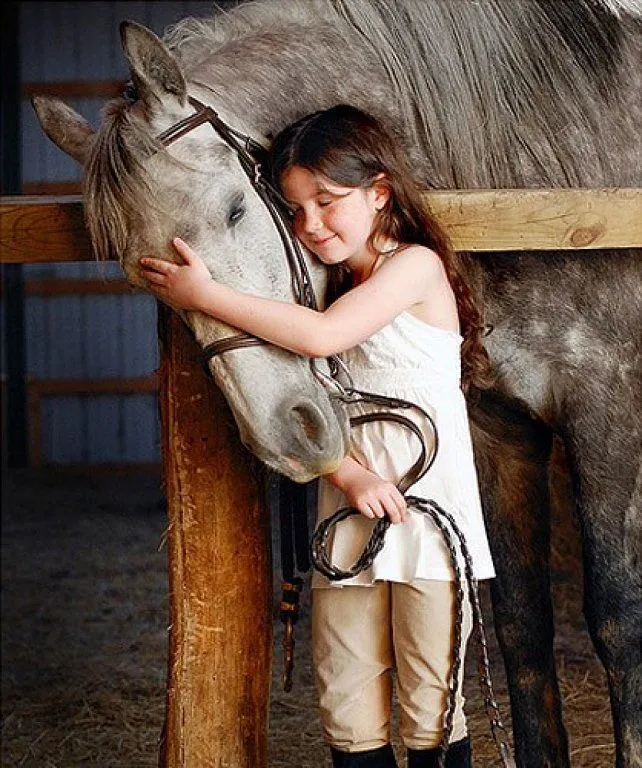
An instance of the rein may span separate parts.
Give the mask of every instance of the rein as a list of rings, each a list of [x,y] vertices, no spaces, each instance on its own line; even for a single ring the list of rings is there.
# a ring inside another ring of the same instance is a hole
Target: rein
[[[397,484],[398,490],[403,494],[409,508],[428,516],[439,530],[448,548],[456,588],[453,651],[453,662],[451,670],[448,703],[440,745],[439,768],[444,768],[447,749],[452,731],[458,684],[462,670],[461,643],[465,592],[458,552],[464,561],[464,574],[478,647],[477,666],[480,688],[494,741],[504,768],[516,768],[493,690],[483,616],[479,598],[477,581],[474,576],[472,560],[464,535],[451,515],[433,500],[407,494],[407,490],[427,473],[436,459],[438,447],[438,435],[434,421],[424,409],[412,402],[352,389],[341,400],[348,406],[359,402],[380,404],[390,408],[415,410],[429,422],[434,438],[432,453],[427,455],[424,434],[415,422],[401,415],[385,411],[368,413],[350,419],[351,427],[374,421],[388,421],[397,423],[411,430],[420,439],[421,449],[419,457]],[[350,568],[343,570],[332,564],[328,550],[328,539],[333,528],[339,523],[360,513],[356,509],[346,506],[320,522],[312,535],[310,547],[312,560],[316,569],[332,581],[341,581],[355,576],[370,567],[385,544],[385,535],[391,524],[386,518],[379,519],[374,523],[370,537],[358,559]]]
[[[315,359],[310,359],[311,372],[324,386],[334,389],[336,397],[347,406],[362,403],[398,410],[414,410],[427,419],[434,437],[432,452],[428,453],[424,434],[414,421],[399,413],[377,411],[350,418],[351,427],[374,421],[394,422],[412,431],[418,437],[421,447],[420,455],[397,485],[410,507],[430,517],[442,534],[448,548],[455,576],[456,591],[453,660],[448,703],[440,745],[439,766],[444,768],[446,751],[450,739],[462,661],[460,650],[462,634],[464,590],[457,545],[464,561],[464,572],[479,646],[478,671],[481,690],[493,737],[504,768],[514,768],[515,764],[506,737],[506,733],[493,692],[483,618],[470,555],[464,536],[452,516],[434,501],[405,493],[433,466],[438,451],[438,434],[434,421],[424,409],[412,402],[355,389],[348,369],[338,355],[327,357],[330,375],[320,370]],[[318,307],[308,269],[299,243],[292,233],[287,204],[278,191],[263,177],[258,157],[265,151],[255,140],[227,125],[213,108],[202,103],[193,97],[188,97],[189,103],[197,111],[159,134],[156,139],[165,147],[208,122],[217,134],[235,151],[243,169],[255,190],[270,212],[282,240],[291,273],[293,293],[298,303],[313,309]],[[369,540],[357,561],[346,571],[332,564],[328,549],[328,538],[334,526],[351,516],[360,514],[355,508],[343,507],[318,525],[311,538],[310,555],[315,568],[330,580],[337,581],[352,577],[370,567],[385,544],[385,534],[391,524],[386,518],[376,520]],[[227,351],[268,344],[263,340],[243,331],[208,344],[203,349],[202,357],[204,364]],[[284,674],[284,688],[290,690],[293,661],[293,614],[297,610],[299,584],[293,584],[290,591],[297,594],[282,601],[282,612],[291,616],[286,623],[286,670]],[[341,371],[349,384],[344,387],[336,378]]]

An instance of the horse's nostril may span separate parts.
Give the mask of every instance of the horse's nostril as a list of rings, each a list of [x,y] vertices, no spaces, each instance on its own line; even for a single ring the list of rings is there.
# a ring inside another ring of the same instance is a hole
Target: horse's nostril
[[[324,436],[328,433],[324,426],[321,414],[316,406],[311,403],[303,403],[293,406],[291,410],[292,417],[299,426],[309,442],[313,444],[318,450],[324,450]]]

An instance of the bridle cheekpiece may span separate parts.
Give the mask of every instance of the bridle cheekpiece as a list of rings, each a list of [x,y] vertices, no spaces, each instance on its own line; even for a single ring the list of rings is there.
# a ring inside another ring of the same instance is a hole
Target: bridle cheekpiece
[[[209,123],[217,134],[236,154],[247,177],[271,215],[284,246],[292,279],[292,288],[296,302],[312,309],[318,308],[308,268],[300,244],[292,232],[290,208],[277,189],[263,175],[259,157],[265,153],[265,149],[255,140],[228,125],[211,106],[204,104],[190,95],[188,102],[196,111],[163,131],[156,138],[165,148],[171,144],[205,123]],[[206,345],[202,351],[202,362],[207,366],[214,357],[236,349],[268,344],[263,340],[248,333],[240,332]],[[327,359],[333,376],[328,375],[319,369],[316,360],[311,359],[312,373],[321,383],[345,394],[344,388],[334,377],[340,369],[350,378],[343,362],[336,355]]]

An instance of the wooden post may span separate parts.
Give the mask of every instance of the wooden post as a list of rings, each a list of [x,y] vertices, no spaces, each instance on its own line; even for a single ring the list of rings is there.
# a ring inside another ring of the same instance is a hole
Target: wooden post
[[[267,768],[267,724],[272,647],[272,592],[269,524],[263,470],[241,444],[234,421],[223,396],[207,376],[198,359],[199,350],[189,332],[175,314],[161,308],[160,333],[162,354],[160,387],[164,473],[169,512],[168,542],[170,605],[167,710],[159,764],[164,768],[207,766],[214,768]]]

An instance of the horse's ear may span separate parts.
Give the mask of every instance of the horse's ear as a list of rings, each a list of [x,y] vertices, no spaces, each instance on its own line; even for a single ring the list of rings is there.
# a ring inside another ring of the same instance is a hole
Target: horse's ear
[[[151,96],[161,99],[169,94],[174,95],[183,105],[186,100],[187,92],[185,80],[176,60],[161,40],[147,28],[133,21],[122,21],[120,27],[120,32],[123,49],[129,64],[132,78],[138,97],[147,103]]]
[[[39,121],[48,137],[60,148],[84,166],[89,155],[95,134],[93,127],[80,115],[59,99],[41,96],[34,96],[31,101]]]

